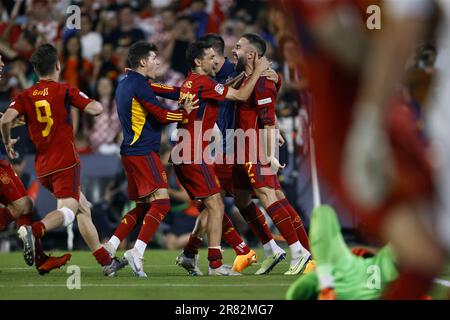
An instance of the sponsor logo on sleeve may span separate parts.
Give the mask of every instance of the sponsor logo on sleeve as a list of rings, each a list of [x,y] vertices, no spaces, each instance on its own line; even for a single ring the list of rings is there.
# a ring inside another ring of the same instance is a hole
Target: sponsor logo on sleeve
[[[269,97],[269,98],[258,100],[257,103],[259,106],[267,104],[272,103],[272,99]]]

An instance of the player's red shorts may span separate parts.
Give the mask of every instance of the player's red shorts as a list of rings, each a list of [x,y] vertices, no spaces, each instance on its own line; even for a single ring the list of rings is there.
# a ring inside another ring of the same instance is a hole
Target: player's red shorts
[[[221,186],[218,178],[216,175],[213,165],[203,164],[174,164],[174,168],[178,179],[188,193],[191,199],[201,199],[221,192]]]
[[[79,201],[80,193],[80,164],[78,163],[72,167],[59,171],[50,174],[39,178],[42,185],[52,193],[57,199],[68,198],[73,198]]]
[[[226,192],[226,196],[232,196],[234,195],[233,184],[233,165],[231,164],[215,164],[214,166],[214,170],[218,179],[222,189]]]
[[[233,169],[233,179],[234,189],[249,190],[258,189],[264,187],[268,187],[276,190],[281,188],[278,179],[277,175],[273,174],[262,174],[266,171],[271,169],[267,166],[259,164],[255,164],[248,162],[245,164],[235,165]]]
[[[141,156],[130,156],[122,155],[122,160],[128,181],[128,195],[130,200],[138,200],[149,195],[159,189],[168,189],[167,175],[161,162],[159,156],[155,152],[151,152],[149,155]]]
[[[27,193],[20,179],[16,174],[12,168],[7,160],[0,160],[0,203],[6,206],[11,203],[27,195]]]

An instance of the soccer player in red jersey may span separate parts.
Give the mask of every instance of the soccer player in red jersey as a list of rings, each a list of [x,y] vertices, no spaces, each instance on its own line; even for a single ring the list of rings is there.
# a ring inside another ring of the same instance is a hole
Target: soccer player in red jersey
[[[110,253],[114,254],[121,241],[139,222],[143,223],[134,247],[123,254],[132,268],[135,275],[139,277],[147,277],[143,264],[143,257],[148,243],[151,239],[170,208],[168,189],[167,176],[158,154],[160,146],[163,124],[183,121],[192,108],[194,104],[185,103],[183,111],[170,111],[163,108],[157,99],[153,89],[164,91],[162,86],[154,86],[147,80],[156,78],[156,71],[160,64],[157,54],[157,47],[151,43],[140,41],[129,47],[128,60],[131,68],[124,79],[118,85],[115,96],[119,117],[122,127],[124,139],[121,146],[121,157],[127,176],[129,198],[136,202],[136,207],[125,215],[123,221],[106,245]]]
[[[275,108],[277,92],[275,83],[262,76],[258,81],[251,96],[246,101],[236,103],[236,128],[251,134],[249,140],[254,142],[245,144],[243,152],[244,162],[238,161],[233,170],[235,197],[238,207],[245,207],[251,200],[253,190],[269,215],[289,245],[291,253],[290,269],[284,274],[291,275],[302,273],[311,257],[310,252],[304,247],[308,247],[308,238],[298,215],[285,198],[281,190],[276,172],[281,166],[276,157],[272,153],[276,139],[275,120]],[[254,74],[253,59],[264,56],[266,49],[265,41],[256,34],[244,34],[237,43],[232,53],[237,61],[237,69],[244,69],[247,76],[242,85],[246,85],[249,75]],[[242,154],[242,150],[236,150],[237,160]],[[267,166],[262,162],[266,160]],[[300,236],[303,244],[299,241]]]
[[[31,58],[31,62],[40,79],[37,83],[17,96],[6,111],[1,120],[1,129],[5,146],[10,158],[15,156],[14,145],[17,140],[11,138],[10,132],[11,124],[19,115],[24,116],[30,138],[36,147],[35,170],[43,186],[52,192],[57,199],[57,209],[49,213],[40,221],[34,223],[30,226],[21,226],[17,233],[24,243],[24,256],[29,265],[33,264],[36,253],[34,244],[49,231],[60,226],[67,226],[72,223],[76,216],[81,234],[92,251],[98,263],[102,265],[104,274],[110,276],[114,276],[117,270],[123,267],[125,263],[112,258],[99,241],[98,234],[90,215],[89,203],[80,190],[80,161],[74,145],[73,129],[70,114],[70,109],[72,105],[92,115],[98,115],[103,111],[100,103],[90,99],[76,88],[66,84],[58,83],[61,68],[57,55],[56,49],[50,44],[46,44],[39,47]]]
[[[14,220],[19,228],[23,225],[31,225],[32,221],[33,201],[28,195],[20,179],[14,171],[8,161],[5,159],[0,159],[0,203],[6,207],[0,208],[0,231],[4,230]],[[41,241],[37,241],[35,244],[36,255],[34,261],[36,267],[41,275],[49,272],[66,264],[71,259],[71,254],[66,254],[60,257],[50,257],[45,254],[42,247]],[[0,77],[1,79],[2,69],[4,65],[0,55]],[[12,124],[13,127],[17,125],[23,125],[20,120]],[[5,155],[0,155],[3,158]]]
[[[187,98],[199,98],[199,108],[193,111],[188,118],[178,125],[178,133],[179,139],[177,144],[172,151],[171,160],[174,165],[177,176],[180,182],[185,188],[192,199],[201,199],[207,210],[208,219],[207,224],[209,269],[208,274],[213,275],[235,275],[240,274],[222,266],[221,239],[224,207],[221,195],[221,187],[213,166],[214,158],[207,153],[208,139],[205,134],[211,133],[218,114],[218,102],[226,99],[242,101],[249,97],[257,80],[263,71],[270,67],[266,58],[255,60],[255,72],[246,85],[237,90],[223,85],[213,80],[209,76],[215,76],[215,54],[213,48],[203,41],[197,41],[189,46],[186,53],[186,59],[191,69],[190,73],[182,85],[180,96],[181,101]]]

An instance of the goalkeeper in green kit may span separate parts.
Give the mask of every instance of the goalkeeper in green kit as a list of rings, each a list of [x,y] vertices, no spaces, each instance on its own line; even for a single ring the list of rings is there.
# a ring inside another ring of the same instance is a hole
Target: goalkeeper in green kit
[[[317,265],[317,269],[301,276],[291,285],[286,294],[286,300],[303,300],[318,299],[329,300],[333,299],[348,300],[367,300],[380,298],[387,284],[398,277],[398,270],[395,264],[395,256],[390,245],[385,246],[376,254],[368,258],[355,255],[345,243],[340,230],[340,226],[335,211],[329,206],[323,205],[314,209],[310,228],[310,242],[313,255]],[[364,256],[370,255],[367,251]]]

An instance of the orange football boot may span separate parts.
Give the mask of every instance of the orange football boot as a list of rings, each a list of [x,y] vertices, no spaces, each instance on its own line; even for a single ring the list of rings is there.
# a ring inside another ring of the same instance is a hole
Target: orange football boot
[[[317,269],[316,264],[314,260],[312,259],[310,259],[307,264],[303,272],[303,274],[306,274]]]
[[[248,267],[254,263],[257,262],[257,256],[255,251],[251,249],[250,249],[249,253],[245,255],[237,255],[235,259],[233,264],[232,269],[235,272],[241,272]]]

